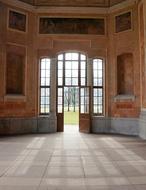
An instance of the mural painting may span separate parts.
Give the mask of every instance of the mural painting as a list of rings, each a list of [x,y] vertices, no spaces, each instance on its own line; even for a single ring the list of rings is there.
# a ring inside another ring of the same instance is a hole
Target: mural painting
[[[83,34],[100,35],[105,35],[105,21],[103,18],[91,19],[72,18],[50,18],[42,17],[41,19],[40,17],[39,32],[41,34]]]
[[[115,20],[116,24],[116,29],[115,27],[116,33],[124,31],[129,30],[132,28],[131,17],[131,12],[129,12],[116,16]]]
[[[17,30],[24,32],[26,32],[26,16],[27,15],[20,13],[10,10],[9,13],[9,28]]]

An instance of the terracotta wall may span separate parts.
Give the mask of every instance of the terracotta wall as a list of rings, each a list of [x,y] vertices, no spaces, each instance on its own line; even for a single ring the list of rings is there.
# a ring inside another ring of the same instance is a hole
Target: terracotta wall
[[[0,61],[1,59],[0,68],[1,76],[0,85],[0,116],[3,117],[31,117],[36,115],[37,111],[37,88],[36,90],[37,82],[36,78],[37,74],[36,71],[37,71],[36,67],[37,63],[37,56],[36,51],[34,47],[34,43],[35,25],[34,21],[35,19],[35,15],[22,9],[16,8],[12,6],[5,5],[1,3],[0,6],[1,11],[0,12],[1,16],[0,17],[1,21],[0,22],[2,26],[1,28],[0,49]],[[24,73],[25,77],[24,88],[24,92],[21,96],[15,95],[6,95],[6,63],[7,53],[11,50],[7,47],[11,47],[12,51],[10,52],[14,52],[19,53],[20,49],[25,49],[24,58],[25,56],[25,64]],[[28,15],[28,28],[26,33],[15,31],[8,28],[7,24],[8,14],[8,9],[12,9],[20,11]]]
[[[139,45],[138,24],[138,15],[137,6],[136,4],[131,7],[130,6],[122,9],[121,8],[120,12],[113,12],[110,16],[110,22],[109,33],[110,37],[109,50],[109,82],[109,114],[114,117],[139,117],[140,109],[140,78],[140,71],[139,50]],[[126,53],[130,53],[133,54],[134,79],[133,83],[134,83],[133,89],[134,88],[133,96],[132,97],[124,95],[125,96],[117,97],[118,93],[117,84],[117,58],[120,54],[121,55]],[[116,33],[114,31],[114,18],[116,15],[127,11],[132,11],[132,29],[127,31]]]
[[[101,57],[105,58],[106,84],[105,92],[106,98],[106,116],[119,117],[139,117],[140,105],[140,75],[139,58],[138,19],[138,5],[136,4],[123,8],[118,8],[118,10],[111,10],[110,14],[92,13],[74,13],[58,13],[58,12],[50,14],[46,13],[43,14],[32,11],[33,12],[13,7],[15,6],[5,5],[1,3],[0,6],[0,37],[0,58],[0,117],[32,117],[38,115],[38,68],[39,58],[43,56],[49,56],[50,58],[54,58],[61,52],[70,50],[83,52],[87,54],[88,58]],[[88,17],[104,17],[106,21],[106,36],[79,35],[38,35],[38,22],[39,16],[52,16],[50,15],[60,16],[77,17],[81,16]],[[15,45],[26,48],[25,79],[25,91],[24,96],[6,96],[5,91],[5,82],[6,60],[6,47],[9,45]],[[114,100],[117,95],[117,56],[125,53],[133,53],[134,81],[134,89],[133,96],[136,98],[128,99],[124,97],[119,100]],[[22,33],[10,30],[7,27],[7,16],[9,7],[26,13],[28,18],[28,28],[26,33]],[[115,16],[128,10],[132,11],[132,29],[121,33],[115,33]]]
[[[141,86],[140,84],[142,96],[141,101],[141,106],[142,108],[146,108],[146,59],[145,55],[146,51],[146,47],[145,43],[146,37],[146,12],[145,14],[146,10],[146,2],[143,0],[141,0],[139,4],[139,36],[140,42],[139,40],[140,44],[140,57],[141,67],[140,65],[141,71]]]

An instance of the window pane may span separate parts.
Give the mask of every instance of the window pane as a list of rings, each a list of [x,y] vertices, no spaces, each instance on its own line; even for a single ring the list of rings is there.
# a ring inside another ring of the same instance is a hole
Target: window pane
[[[71,78],[71,70],[65,70],[65,77]]]
[[[102,86],[103,85],[102,80],[102,78],[98,78],[97,80],[97,84],[96,82],[97,86]]]
[[[86,68],[86,62],[85,61],[81,61],[81,70],[85,70]]]
[[[58,78],[58,84],[59,86],[63,85],[63,78]]]
[[[50,70],[50,61],[46,63],[46,69],[49,70]]]
[[[58,61],[58,68],[59,70],[63,70],[63,62],[62,61]]]
[[[94,78],[95,76],[97,79],[98,76],[96,68],[94,71],[93,69],[94,74]]]
[[[58,88],[58,96],[62,96],[62,88]]]
[[[82,54],[81,55],[81,60],[86,60],[86,56]]]
[[[81,97],[81,104],[84,105],[84,101],[85,101],[84,97]]]
[[[89,113],[89,105],[85,105],[85,113]]]
[[[45,84],[45,78],[41,78],[41,86],[44,86]]]
[[[89,88],[85,88],[85,96],[88,97],[89,97]]]
[[[79,54],[77,53],[72,53],[72,60],[78,60],[79,58]]]
[[[98,99],[95,95],[93,98],[94,104],[97,104],[97,99]]]
[[[85,73],[86,75],[85,71],[86,70],[81,70],[81,77],[85,78]]]
[[[50,108],[49,107],[51,106],[47,105],[45,107],[45,113],[49,113],[50,112]]]
[[[96,59],[94,60],[93,61],[93,113],[99,114],[103,114],[103,60],[101,59]]]
[[[41,96],[45,96],[45,89],[43,87],[41,90]]]
[[[102,112],[102,105],[98,105],[97,109],[97,113],[102,114],[103,110]]]
[[[97,100],[97,104],[102,104],[102,97],[98,97]]]
[[[50,105],[48,104],[50,104],[49,97],[46,97],[46,104]]]
[[[63,71],[62,70],[58,70],[58,77],[61,78],[63,77]]]
[[[93,64],[93,71],[97,70],[97,62],[94,61]]]
[[[97,69],[102,70],[103,68],[102,69],[103,65],[103,61],[102,60],[98,60],[97,65]]]
[[[81,109],[80,107],[81,111],[81,113],[82,113],[86,112],[84,110],[84,105],[81,105]]]
[[[46,67],[45,61],[41,61],[41,69],[45,69]]]
[[[65,56],[65,60],[72,60],[72,54],[70,53],[66,53]]]
[[[72,85],[76,85],[77,87],[78,83],[78,78],[72,78]]]
[[[97,96],[102,96],[102,89],[97,89]]]
[[[40,92],[40,112],[41,114],[45,114],[49,113],[50,109],[49,106],[50,108],[50,86],[49,88],[50,84],[50,59],[46,58],[42,59],[41,58],[41,63],[40,63],[41,65],[40,70],[41,76],[40,83],[41,87]]]
[[[46,86],[49,86],[50,84],[50,78],[46,78]]]
[[[84,86],[85,86],[86,83],[84,82],[86,81],[85,78],[81,78],[81,85]]]
[[[46,75],[46,71],[45,70],[41,70],[41,77],[45,77]]]
[[[71,69],[72,66],[72,62],[70,61],[66,61],[65,64],[65,69]]]
[[[102,76],[102,70],[98,70],[97,75],[97,77],[101,78]]]
[[[58,105],[58,113],[62,113],[62,105]]]
[[[45,104],[45,97],[41,97],[41,105]]]
[[[50,88],[46,88],[46,96],[50,96]]]
[[[72,61],[72,69],[77,70],[78,70],[78,63],[79,65],[78,61]]]
[[[72,77],[77,77],[78,79],[78,70],[72,70]]]
[[[93,112],[96,113],[97,113],[97,105],[94,105],[93,108]]]
[[[98,82],[97,83],[97,78],[95,78],[93,82],[93,86],[97,86]]]
[[[45,113],[45,106],[43,105],[41,105],[40,111],[41,113]]]
[[[59,54],[61,55],[58,55],[58,60],[63,60],[63,54]]]
[[[71,78],[66,78],[65,81],[65,85],[71,85]]]
[[[61,105],[62,105],[62,97],[58,97],[58,104]]]
[[[81,96],[84,96],[85,93],[83,88],[81,88]]]

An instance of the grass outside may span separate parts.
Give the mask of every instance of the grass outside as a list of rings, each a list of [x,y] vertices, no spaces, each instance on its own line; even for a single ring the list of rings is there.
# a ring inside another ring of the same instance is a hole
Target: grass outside
[[[65,111],[64,114],[64,124],[69,125],[78,125],[79,123],[79,111],[74,112],[72,111],[68,111],[70,112]]]

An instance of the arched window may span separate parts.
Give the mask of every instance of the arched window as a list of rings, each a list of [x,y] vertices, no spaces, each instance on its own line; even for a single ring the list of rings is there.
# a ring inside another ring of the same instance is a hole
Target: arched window
[[[80,53],[63,53],[58,55],[58,86],[86,86],[87,81],[86,80],[86,69],[87,59],[85,55]]]
[[[58,113],[62,113],[63,111],[63,101],[62,101],[64,94],[63,96],[64,90],[63,92],[63,87],[83,87],[87,85],[87,59],[86,55],[83,54],[78,52],[66,52],[58,55],[57,74],[58,97],[57,105],[58,109]]]
[[[40,61],[40,114],[48,114],[50,111],[50,59],[48,58],[42,58]]]
[[[104,113],[104,90],[103,92],[104,86],[104,71],[103,60],[101,59],[94,59],[93,62],[93,114],[99,115],[103,115]]]

